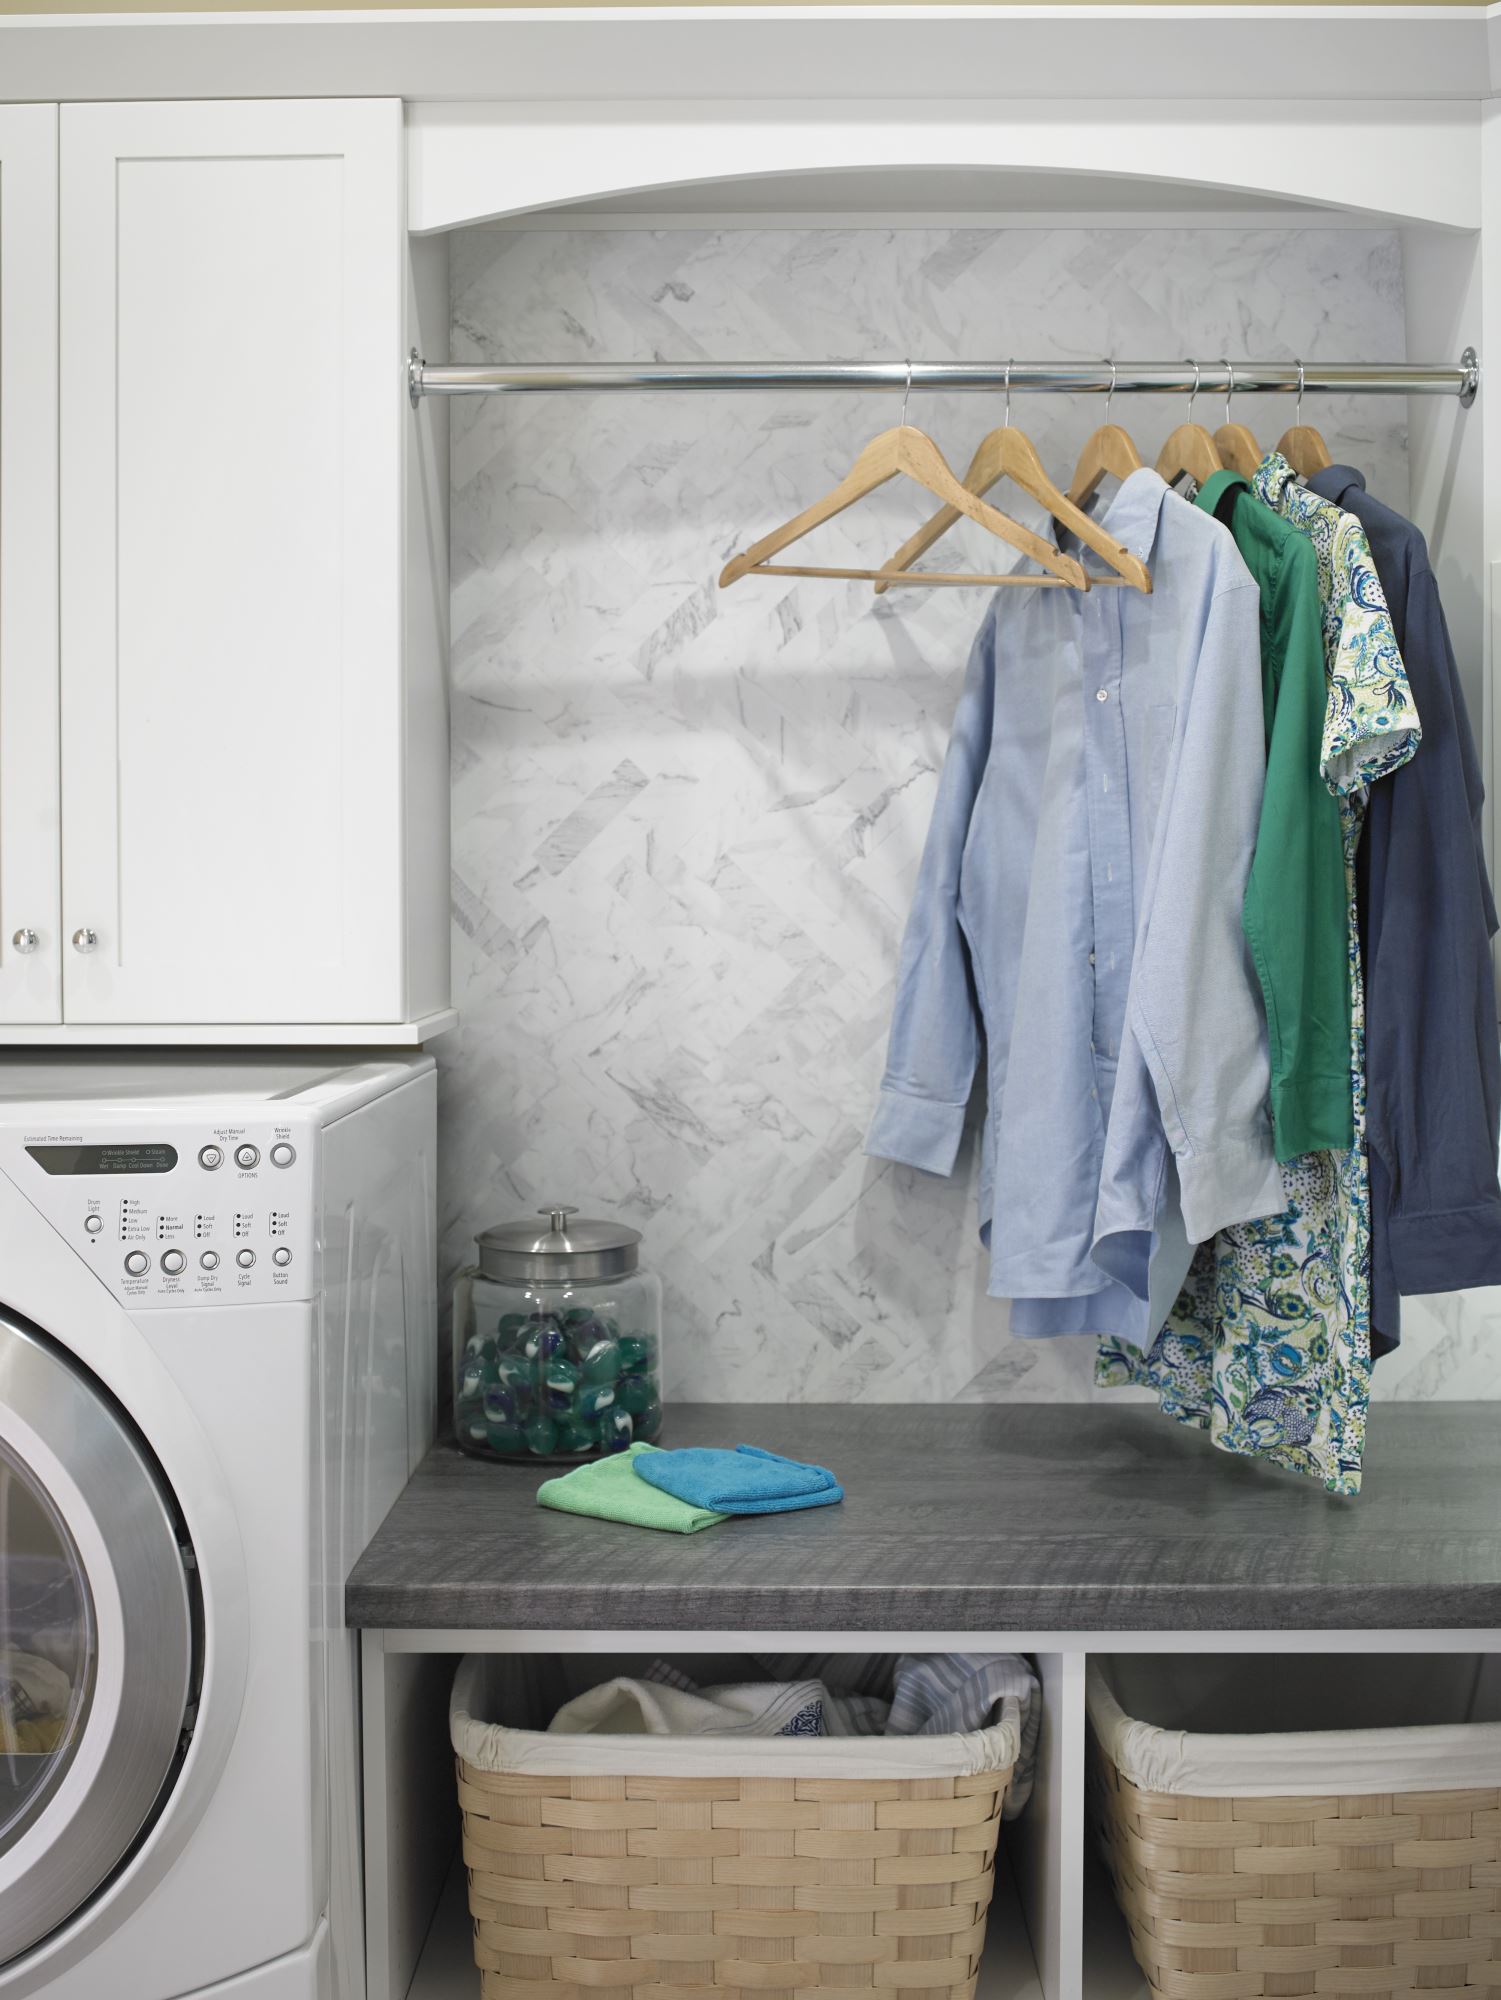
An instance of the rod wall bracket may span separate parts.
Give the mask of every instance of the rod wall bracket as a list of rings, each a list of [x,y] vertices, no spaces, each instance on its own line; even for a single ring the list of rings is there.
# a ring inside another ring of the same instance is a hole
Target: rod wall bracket
[[[1478,354],[1474,346],[1467,346],[1461,356],[1461,366],[1466,372],[1466,381],[1460,392],[1460,400],[1462,407],[1468,408],[1475,402],[1480,382],[1480,367]]]

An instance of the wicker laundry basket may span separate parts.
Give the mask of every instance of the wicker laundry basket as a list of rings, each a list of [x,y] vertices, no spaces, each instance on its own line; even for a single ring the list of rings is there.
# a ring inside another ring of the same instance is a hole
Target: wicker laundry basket
[[[476,1958],[485,2000],[564,1995],[595,2000],[690,2000],[735,1994],[922,1995],[928,2000],[971,2000],[992,1891],[1000,1811],[1020,1740],[1015,1716],[967,1737],[768,1739],[550,1735],[485,1723],[484,1659],[468,1659],[459,1669],[451,1712]]]
[[[1098,1663],[1089,1674],[1093,1806],[1099,1835],[1139,1965],[1160,2000],[1274,2000],[1274,1996],[1352,1995],[1379,2000],[1431,1990],[1501,2000],[1501,1726],[1495,1723],[1232,1736],[1158,1729],[1126,1717]]]

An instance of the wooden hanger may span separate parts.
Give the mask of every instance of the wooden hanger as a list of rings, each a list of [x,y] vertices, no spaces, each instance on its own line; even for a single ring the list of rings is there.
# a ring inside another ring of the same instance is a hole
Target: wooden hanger
[[[1184,423],[1172,432],[1159,455],[1156,466],[1157,473],[1169,484],[1186,472],[1198,485],[1203,485],[1215,473],[1225,469],[1214,439],[1202,425]]]
[[[1186,472],[1199,485],[1203,485],[1214,473],[1225,469],[1214,441],[1208,430],[1192,421],[1193,406],[1198,392],[1201,371],[1197,362],[1192,360],[1187,364],[1194,369],[1194,384],[1189,396],[1189,419],[1171,433],[1158,457],[1156,471],[1169,484]]]
[[[1009,364],[1004,425],[987,434],[976,449],[961,489],[974,498],[985,494],[1006,476],[1046,507],[1053,519],[1102,557],[1116,574],[1110,578],[1092,577],[1092,583],[1121,581],[1148,595],[1151,591],[1151,577],[1146,565],[1079,509],[1049,478],[1029,437],[1010,425]],[[886,565],[887,573],[903,573],[959,519],[961,510],[952,499],[899,548]],[[888,587],[889,576],[877,582],[878,595]]]
[[[723,589],[749,573],[845,577],[885,582],[899,580],[892,570],[833,569],[772,564],[769,559],[816,527],[833,518],[901,472],[932,492],[958,513],[964,514],[1044,567],[1046,578],[1009,573],[958,577],[946,572],[942,581],[994,585],[1053,583],[1087,591],[1090,580],[1081,564],[961,486],[934,442],[922,431],[904,423],[873,438],[860,453],[848,474],[831,492],[726,564],[718,581]]]
[[[1068,494],[1069,501],[1084,510],[1095,497],[1105,477],[1112,476],[1121,481],[1144,465],[1139,452],[1129,433],[1109,420],[1116,379],[1116,364],[1111,360],[1111,384],[1107,397],[1104,422],[1085,441]]]
[[[1218,428],[1213,435],[1213,443],[1225,467],[1234,471],[1248,479],[1254,477],[1265,455],[1246,426],[1239,423],[1228,423]]]
[[[1247,479],[1251,479],[1259,468],[1264,455],[1253,435],[1245,425],[1232,421],[1231,406],[1235,385],[1233,364],[1227,359],[1223,362],[1227,372],[1224,424],[1214,432],[1214,445],[1225,465]]]
[[[1300,359],[1297,364],[1299,378],[1294,425],[1287,430],[1279,442],[1277,449],[1302,479],[1306,480],[1332,464],[1332,458],[1321,434],[1316,428],[1302,424],[1301,416],[1304,387],[1304,365]]]
[[[1279,442],[1277,449],[1304,481],[1332,465],[1332,459],[1321,433],[1314,427],[1297,425],[1288,429]]]
[[[1112,423],[1100,426],[1085,442],[1068,494],[1069,501],[1081,509],[1086,508],[1095,497],[1105,477],[1112,476],[1121,481],[1142,468],[1144,462],[1133,440],[1123,428]]]

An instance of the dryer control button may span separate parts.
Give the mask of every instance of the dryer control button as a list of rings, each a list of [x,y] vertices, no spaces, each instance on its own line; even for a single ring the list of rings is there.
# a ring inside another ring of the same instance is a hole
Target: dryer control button
[[[217,1269],[220,1261],[219,1253],[212,1249],[207,1249],[200,1253],[199,1262],[202,1269],[210,1272]]]
[[[173,1248],[168,1250],[161,1255],[160,1266],[163,1272],[169,1275],[178,1275],[185,1269],[186,1257],[182,1250]]]
[[[256,1260],[256,1254],[253,1249],[244,1246],[236,1254],[236,1263],[242,1269],[248,1269],[253,1266]]]
[[[284,1268],[292,1262],[292,1251],[287,1246],[279,1246],[272,1252],[272,1260],[274,1265]]]
[[[98,1235],[103,1230],[103,1216],[97,1213],[90,1213],[85,1218],[84,1225],[86,1232],[92,1235]]]
[[[150,1256],[143,1250],[133,1250],[126,1254],[124,1261],[124,1268],[129,1275],[136,1276],[143,1275],[150,1267]]]
[[[199,1150],[198,1159],[200,1166],[207,1170],[216,1170],[222,1165],[224,1156],[221,1148],[213,1144],[206,1144]]]
[[[279,1142],[270,1149],[269,1157],[272,1165],[278,1168],[286,1168],[293,1164],[296,1158],[295,1148],[287,1142]]]
[[[237,1167],[246,1170],[254,1169],[258,1164],[260,1159],[260,1151],[254,1144],[244,1143],[237,1147],[234,1156]]]

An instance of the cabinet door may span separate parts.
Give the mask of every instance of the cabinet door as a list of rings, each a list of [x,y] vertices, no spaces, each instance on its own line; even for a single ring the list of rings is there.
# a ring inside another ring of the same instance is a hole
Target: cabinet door
[[[401,345],[402,119],[395,100],[66,105],[61,114],[62,593],[64,1001],[69,1023],[249,1023],[397,1021],[404,1014],[400,467],[404,388]]]
[[[61,1019],[60,850],[58,760],[57,379],[57,110],[50,106],[0,106],[0,1024],[48,1024]]]

